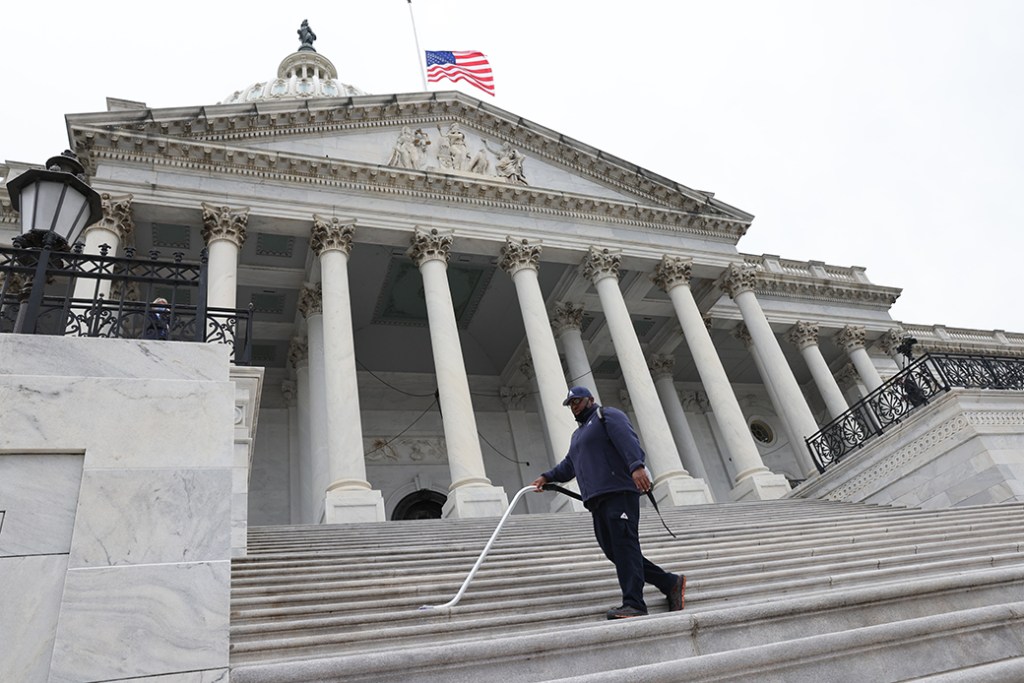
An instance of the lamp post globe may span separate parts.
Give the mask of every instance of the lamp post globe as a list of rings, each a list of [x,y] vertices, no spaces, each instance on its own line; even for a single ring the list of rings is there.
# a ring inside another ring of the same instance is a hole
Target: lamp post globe
[[[102,208],[99,194],[86,183],[83,166],[73,152],[67,150],[61,154],[47,160],[45,169],[31,169],[9,181],[7,187],[13,208],[20,212],[22,225],[19,240],[20,246],[37,248],[47,246],[58,251],[65,251],[76,242],[84,228],[102,219]]]

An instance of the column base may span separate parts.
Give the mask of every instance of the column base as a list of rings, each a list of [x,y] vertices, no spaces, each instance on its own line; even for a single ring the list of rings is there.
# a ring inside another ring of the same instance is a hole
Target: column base
[[[765,500],[778,499],[787,495],[791,489],[789,482],[783,475],[765,471],[748,476],[738,482],[731,492],[732,500],[737,502],[747,500]]]
[[[356,489],[334,489],[326,493],[325,500],[325,514],[324,523],[331,524],[344,523],[377,522],[386,520],[382,493],[378,490]]]
[[[704,480],[686,476],[674,476],[657,483],[653,486],[654,497],[659,505],[680,506],[690,505],[709,504],[714,502],[713,497],[709,488]]]
[[[450,491],[442,509],[442,518],[469,518],[502,516],[508,507],[508,498],[503,488],[492,486],[464,486]]]

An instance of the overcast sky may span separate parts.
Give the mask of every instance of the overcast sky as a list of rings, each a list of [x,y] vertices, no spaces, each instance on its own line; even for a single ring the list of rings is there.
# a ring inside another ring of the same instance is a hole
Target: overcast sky
[[[588,2],[569,0],[412,0],[421,50],[481,50],[494,68],[496,94],[493,98],[467,85],[431,84],[433,90],[457,89],[695,189],[715,192],[716,198],[757,216],[739,246],[742,252],[865,267],[873,283],[904,288],[891,315],[910,323],[1024,332],[1022,292],[1024,145],[1024,2],[1012,0],[844,0],[747,0]],[[341,80],[377,94],[423,90],[407,0],[312,0],[294,5],[265,2],[207,2],[200,10],[107,0],[55,5],[43,2],[8,3],[1,12],[0,35],[7,84],[0,108],[0,159],[39,163],[67,146],[65,113],[103,111],[106,96],[143,101],[153,108],[211,104],[254,82],[273,78],[280,60],[299,46],[296,29],[305,18],[319,37],[314,47],[338,67]]]

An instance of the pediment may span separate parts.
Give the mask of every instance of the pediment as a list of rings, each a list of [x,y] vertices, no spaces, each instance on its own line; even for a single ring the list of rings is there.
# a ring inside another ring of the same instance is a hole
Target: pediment
[[[457,121],[444,121],[420,126],[398,125],[372,129],[348,131],[328,136],[310,136],[298,135],[268,140],[258,138],[247,142],[247,147],[300,155],[345,160],[397,168],[453,175],[468,180],[506,183],[523,187],[533,187],[610,200],[637,202],[638,197],[524,152],[508,141],[461,124]]]

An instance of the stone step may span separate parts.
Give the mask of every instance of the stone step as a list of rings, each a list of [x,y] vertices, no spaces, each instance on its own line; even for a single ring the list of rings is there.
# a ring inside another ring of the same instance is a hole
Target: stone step
[[[482,520],[428,520],[359,525],[330,525],[272,528],[289,539],[290,548],[276,549],[268,546],[261,538],[261,527],[249,531],[249,557],[243,558],[241,563],[261,561],[262,555],[280,553],[286,555],[295,551],[316,554],[317,543],[332,552],[343,552],[346,545],[358,550],[376,546],[387,548],[402,543],[400,536],[408,537],[405,542],[421,542],[426,537],[441,535],[453,543],[489,536],[497,520],[493,517]],[[1012,513],[1004,507],[990,506],[939,511],[926,515],[923,511],[903,508],[874,508],[870,514],[827,508],[792,508],[772,511],[772,524],[781,533],[785,533],[786,521],[796,528],[811,523],[822,526],[855,524],[863,520],[894,519],[902,524],[912,523],[916,518],[936,523],[944,518],[962,519],[972,517],[1005,517]],[[674,508],[662,512],[677,534],[699,537],[709,534],[717,536],[727,535],[731,532],[749,532],[752,525],[759,525],[765,521],[757,517],[765,513],[761,507],[744,510],[744,515],[754,518],[737,520],[721,513],[711,517],[706,510],[698,516],[689,512],[692,508]],[[513,539],[519,536],[535,537],[549,529],[560,537],[568,536],[586,538],[590,533],[589,513],[582,512],[551,515],[531,515],[525,518],[510,517],[502,536]],[[644,511],[642,524],[664,533],[653,511]],[[715,509],[740,504],[717,506],[693,506]]]
[[[593,541],[589,512],[512,517],[462,602],[455,608],[421,611],[419,606],[443,604],[455,595],[498,520],[457,520],[279,529],[251,534],[276,538],[272,549],[233,561],[231,664],[245,675],[262,676],[284,662],[344,680],[410,680],[397,673],[375,678],[341,661],[373,654],[372,659],[403,653],[417,681],[422,680],[420,661],[434,647],[461,652],[540,636],[564,641],[576,657],[572,638],[625,624],[603,622],[603,614],[619,597],[614,572]],[[835,613],[835,630],[848,631],[902,616],[932,615],[953,609],[968,610],[1006,603],[1007,589],[1024,596],[1024,545],[1020,532],[1023,505],[993,506],[932,511],[799,501],[779,501],[667,510],[666,520],[681,538],[673,540],[649,511],[641,523],[645,554],[669,570],[688,573],[687,609],[682,613],[667,614],[664,599],[651,588],[647,595],[652,615],[630,623],[690,617],[706,625],[715,615],[772,613],[766,624],[793,622],[788,640],[814,636],[799,629],[797,616],[785,617],[779,606],[794,604]],[[459,670],[475,671],[473,662],[460,659]],[[315,538],[314,550],[301,550],[305,538]],[[946,594],[958,594],[955,604],[944,605]],[[284,551],[283,535],[295,549]],[[435,673],[443,679],[447,664]]]
[[[953,545],[933,543],[928,550],[917,547],[901,547],[851,551],[844,554],[779,559],[761,558],[757,561],[663,563],[668,569],[689,573],[691,596],[699,592],[708,599],[714,590],[723,595],[733,586],[743,586],[753,578],[768,585],[794,577],[837,576],[856,572],[915,566],[922,572],[933,566],[1024,561],[1024,543],[1016,540],[991,543],[983,536]],[[325,599],[348,604],[353,610],[362,602],[376,603],[383,599],[411,598],[413,603],[424,599],[423,584],[429,580],[431,594],[456,593],[468,572],[422,572],[346,580],[340,577],[334,580],[232,588],[232,607],[239,620],[245,618],[247,610],[267,606],[279,607],[309,604],[323,605]],[[606,581],[610,583],[607,560],[594,556],[576,559],[572,564],[535,564],[513,567],[484,565],[464,598],[468,604],[478,595],[512,583],[523,593],[553,584],[577,584]]]
[[[378,640],[374,650],[317,657],[318,649],[292,649],[293,661],[233,662],[232,677],[236,683],[307,681],[404,681],[413,673],[418,683],[492,680],[497,671],[505,683],[562,679],[573,682],[602,681],[754,680],[896,681],[907,675],[949,670],[940,648],[926,646],[939,644],[957,650],[952,662],[977,664],[1018,656],[1023,647],[1024,603],[1000,604],[1008,591],[1024,588],[1024,573],[1019,569],[978,572],[967,585],[959,576],[923,580],[912,586],[836,591],[827,596],[807,596],[764,604],[698,613],[671,613],[638,619],[524,633],[510,630],[479,634],[475,640],[451,641],[447,633],[406,648]],[[910,615],[893,621],[893,614]],[[923,667],[920,660],[934,659]],[[799,678],[786,673],[798,670]]]

